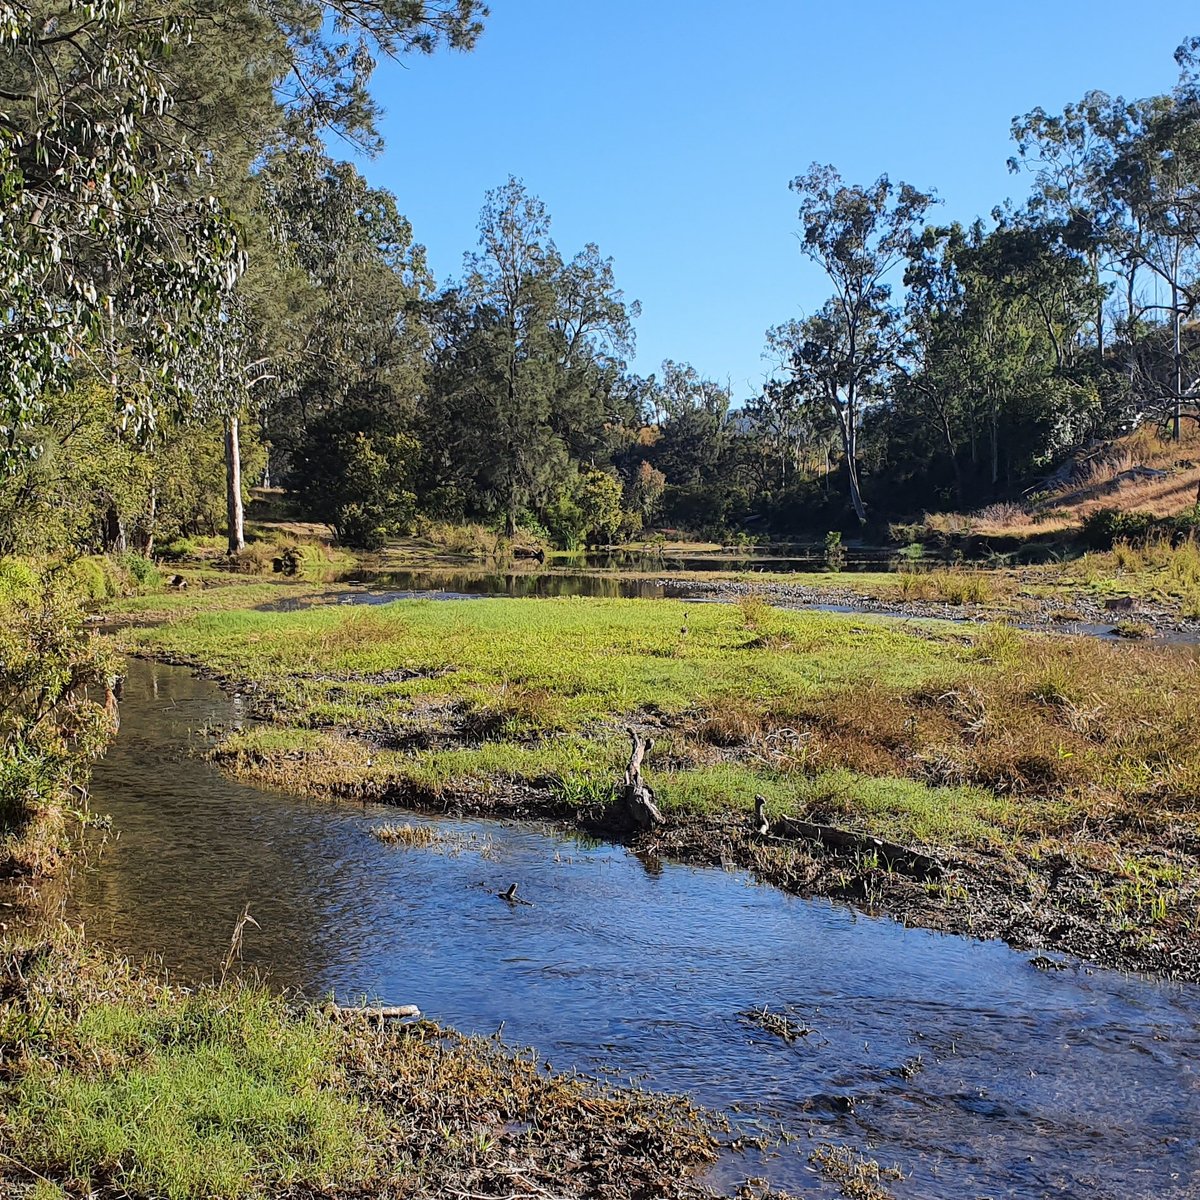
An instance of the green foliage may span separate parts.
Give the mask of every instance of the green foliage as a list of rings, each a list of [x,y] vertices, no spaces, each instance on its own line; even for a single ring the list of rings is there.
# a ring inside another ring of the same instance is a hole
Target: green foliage
[[[29,437],[41,447],[36,457],[21,460],[9,474],[0,477],[0,550],[23,555],[63,556],[82,551],[117,551],[125,544],[149,557],[159,541],[213,534],[223,526],[225,467],[220,423],[184,420],[167,413],[161,414],[153,435],[134,438],[115,413],[112,387],[93,377],[80,379],[70,391],[47,399],[40,421],[29,429]],[[249,430],[242,441],[242,460],[247,479],[260,472],[266,457],[260,440]]]
[[[569,491],[561,494],[546,510],[546,532],[563,550],[579,550],[583,545],[610,544],[640,527],[640,516],[623,508],[623,484],[614,473],[594,469],[582,472]]]
[[[644,525],[652,524],[661,506],[667,482],[665,474],[651,465],[648,461],[642,460],[634,476],[630,489],[630,507],[635,513],[639,514]]]
[[[588,530],[588,522],[582,509],[571,495],[561,494],[547,509],[545,515],[548,533],[559,548],[569,551],[578,551],[584,546]]]
[[[281,1000],[256,987],[233,984],[186,993],[110,998],[113,992],[73,1010],[58,1006],[43,1027],[25,1042],[30,1062],[17,1081],[6,1086],[7,1135],[25,1163],[85,1190],[104,1179],[121,1178],[124,1190],[185,1200],[233,1200],[291,1188],[317,1188],[362,1177],[368,1162],[367,1121],[356,1102],[333,1090],[338,1030],[314,1016],[295,1018]]]
[[[1144,512],[1128,512],[1112,508],[1103,508],[1090,513],[1084,520],[1081,531],[1081,538],[1091,549],[1111,550],[1116,542],[1144,540],[1159,523],[1152,514]]]
[[[0,869],[35,870],[47,864],[56,852],[69,787],[86,781],[88,761],[105,747],[113,726],[105,701],[118,673],[112,649],[84,630],[79,602],[81,588],[107,588],[107,577],[100,566],[82,559],[88,570],[37,569],[11,560],[0,562],[0,864]]]
[[[307,512],[332,526],[339,540],[352,548],[378,550],[388,536],[408,531],[415,513],[415,497],[410,489],[417,448],[414,438],[387,426],[385,415],[366,407],[337,409],[310,424],[300,450],[301,496]]]
[[[844,567],[846,559],[846,550],[842,540],[842,535],[840,531],[830,531],[826,533],[824,554],[826,566],[832,571],[837,572],[841,571]]]
[[[561,544],[581,544],[595,515],[583,512],[593,500],[572,493],[583,463],[608,464],[641,417],[621,360],[633,347],[632,319],[638,312],[616,285],[612,263],[591,243],[568,260],[550,237],[550,217],[544,205],[515,178],[487,194],[480,220],[479,250],[469,257],[463,286],[445,291],[430,313],[433,338],[432,372],[416,423],[424,453],[418,491],[432,500],[438,515],[502,520],[510,538],[525,511],[554,528]]]
[[[202,156],[174,136],[168,57],[188,40],[182,18],[68,0],[64,3],[6,4],[0,14],[0,50],[6,58],[4,135],[0,140],[0,269],[5,295],[4,337],[0,341],[0,464],[7,468],[24,453],[37,453],[28,433],[50,395],[69,386],[76,360],[90,350],[127,351],[121,367],[134,376],[130,408],[172,388],[171,361],[232,284],[238,265],[232,229],[215,196],[205,193],[213,180]]]

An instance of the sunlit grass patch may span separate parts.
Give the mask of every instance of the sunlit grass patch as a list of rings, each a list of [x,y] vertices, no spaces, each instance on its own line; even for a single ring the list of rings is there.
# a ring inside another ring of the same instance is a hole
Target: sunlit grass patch
[[[122,995],[130,977],[121,971],[108,972],[92,960],[75,980],[31,984],[43,996],[40,1021],[23,1027],[13,1006],[6,1007],[2,1041],[21,1066],[6,1086],[4,1140],[19,1161],[76,1189],[108,1185],[136,1195],[163,1195],[175,1200],[233,1200],[295,1186],[319,1188],[366,1178],[372,1126],[360,1104],[336,1091],[337,1033],[314,1016],[301,1019],[289,1013],[282,999],[242,982],[183,994],[146,984]]]
[[[1000,844],[1007,836],[1000,826],[1011,816],[1012,805],[980,788],[929,786],[919,781],[893,777],[873,777],[845,769],[823,771],[812,775],[776,771],[729,762],[713,766],[670,773],[652,772],[649,776],[666,813],[752,811],[756,793],[766,796],[770,813],[849,827],[897,841],[914,841],[931,844]]]
[[[1200,769],[1200,672],[1189,648],[1104,645],[1094,640],[1036,637],[997,623],[976,628],[776,609],[751,596],[737,606],[626,600],[494,600],[450,603],[407,601],[368,609],[322,608],[293,613],[215,612],[135,635],[143,646],[258,682],[279,707],[275,724],[230,735],[218,752],[231,768],[277,786],[337,794],[367,794],[424,804],[450,793],[485,798],[531,788],[547,812],[581,811],[618,781],[628,754],[624,725],[637,724],[658,740],[645,766],[668,813],[746,810],[754,794],[883,836],[947,845],[1016,845],[1033,835],[1070,836],[1075,828],[1126,828],[1173,838],[1193,810]]]

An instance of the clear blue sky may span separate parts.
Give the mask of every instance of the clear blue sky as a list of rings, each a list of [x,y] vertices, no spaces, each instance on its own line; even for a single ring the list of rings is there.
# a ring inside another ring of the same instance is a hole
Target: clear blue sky
[[[882,172],[939,193],[938,219],[968,219],[1027,191],[1027,181],[1007,173],[1010,119],[1038,105],[1055,111],[1093,87],[1133,97],[1163,92],[1175,83],[1174,49],[1185,36],[1200,32],[1200,10],[1182,3],[1134,4],[1101,0],[869,2],[647,0],[490,0],[492,15],[475,52],[379,65],[374,88],[384,107],[385,151],[362,167],[372,183],[392,189],[441,281],[460,272],[463,251],[474,246],[482,194],[514,174],[547,203],[559,249],[569,254],[590,240],[612,257],[626,296],[642,301],[635,369],[648,374],[666,357],[689,361],[706,375],[731,381],[737,399],[757,391],[767,366],[762,357],[765,328],[818,305],[827,294],[819,272],[801,260],[796,239],[796,203],[786,184],[815,160],[832,163],[851,181],[869,181]]]

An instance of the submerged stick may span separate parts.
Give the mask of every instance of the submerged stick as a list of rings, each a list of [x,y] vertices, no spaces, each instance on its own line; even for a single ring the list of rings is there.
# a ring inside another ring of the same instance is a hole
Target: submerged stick
[[[523,905],[533,907],[532,903],[517,896],[518,884],[514,882],[503,892],[494,893],[497,897],[505,901],[511,905]]]

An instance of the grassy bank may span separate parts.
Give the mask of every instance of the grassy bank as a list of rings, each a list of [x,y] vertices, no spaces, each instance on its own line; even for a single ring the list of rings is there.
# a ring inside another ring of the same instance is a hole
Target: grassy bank
[[[594,829],[611,823],[613,786],[628,753],[624,727],[632,722],[657,738],[647,766],[667,822],[647,844],[694,858],[735,857],[787,886],[856,897],[944,927],[1001,935],[1022,944],[1061,945],[1108,960],[1194,975],[1197,913],[1196,798],[1200,791],[1200,675],[1193,650],[1109,646],[1079,639],[1029,638],[1003,626],[979,629],[783,611],[749,598],[736,605],[690,605],[661,601],[541,601],[405,602],[373,608],[324,607],[294,613],[212,612],[129,635],[137,649],[251,683],[266,724],[228,737],[217,752],[230,769],[276,785],[346,795],[369,795],[425,807],[550,816]],[[770,811],[920,848],[948,866],[937,880],[909,878],[863,843],[857,853],[826,853],[790,840],[752,836],[749,818],[756,792],[767,797]],[[1018,922],[1022,904],[1035,916]]]
[[[305,1007],[239,979],[185,991],[70,940],[0,948],[0,1107],[0,1192],[39,1200],[89,1195],[97,1200],[246,1200],[250,1197],[286,1197],[290,1200],[381,1200],[418,1195],[702,1196],[695,1174],[717,1156],[719,1124],[683,1100],[548,1073],[529,1055],[513,1054],[496,1041],[466,1038],[427,1022],[391,1028],[325,1007]]]
[[[418,1195],[708,1197],[697,1176],[717,1157],[724,1123],[683,1100],[548,1072],[532,1056],[427,1023],[393,1029],[328,1004],[313,1006],[238,978],[232,949],[216,983],[186,990],[97,950],[60,928],[47,939],[0,942],[0,1194],[29,1200],[250,1200],[389,1200]],[[68,846],[68,824],[85,819],[88,766],[115,731],[113,694],[120,667],[109,641],[86,632],[84,605],[157,580],[130,581],[126,563],[32,564],[0,563],[0,812],[4,871],[41,884]],[[224,586],[126,598],[131,609],[164,607],[179,615],[280,594],[277,586],[228,582]]]

